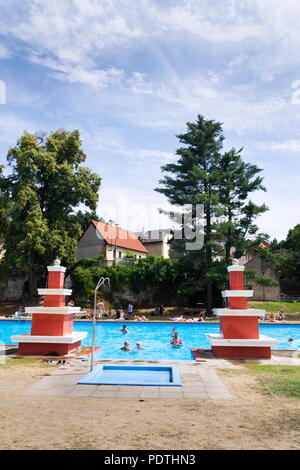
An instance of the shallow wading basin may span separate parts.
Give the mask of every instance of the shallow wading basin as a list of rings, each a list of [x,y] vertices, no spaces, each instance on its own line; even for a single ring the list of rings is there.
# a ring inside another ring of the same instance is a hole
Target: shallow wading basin
[[[120,365],[116,364],[112,365],[101,365],[103,364],[95,366],[93,370],[84,376],[77,384],[98,385],[98,384],[111,385],[120,385],[163,386],[181,386],[180,374],[177,366],[150,366]]]

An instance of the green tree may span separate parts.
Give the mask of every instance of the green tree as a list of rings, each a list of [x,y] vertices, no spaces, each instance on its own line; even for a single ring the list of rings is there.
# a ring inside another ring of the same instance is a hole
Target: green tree
[[[163,179],[159,181],[160,187],[155,190],[164,194],[172,205],[184,207],[185,205],[190,204],[194,207],[198,204],[204,204],[205,227],[204,256],[200,254],[205,265],[206,279],[206,306],[209,312],[212,307],[212,282],[211,271],[213,263],[213,235],[216,228],[215,223],[216,219],[220,212],[221,206],[216,184],[218,178],[218,171],[224,137],[223,136],[221,123],[210,120],[205,120],[203,116],[199,115],[195,123],[187,122],[187,133],[177,135],[179,141],[185,145],[176,150],[176,154],[180,157],[176,163],[172,163],[162,166],[162,171],[164,175]]]
[[[294,228],[289,230],[286,239],[279,242],[277,240],[273,240],[270,250],[265,252],[264,255],[277,271],[279,273],[281,288],[284,294],[299,296],[300,294],[300,224],[297,224]]]
[[[253,221],[261,214],[268,210],[265,204],[258,205],[248,200],[249,194],[258,190],[267,191],[262,183],[264,178],[261,175],[261,171],[256,165],[244,162],[241,156],[242,149],[237,150],[233,148],[229,151],[224,153],[219,160],[219,180],[217,184],[222,210],[222,216],[215,236],[224,242],[225,252],[225,260],[227,264],[230,259],[232,248],[235,248],[235,255],[238,259],[244,253],[245,249],[253,245],[253,241],[247,241],[247,237],[255,238],[254,243],[257,246],[261,241],[269,237],[265,234],[257,234],[258,228]]]
[[[101,217],[99,217],[96,213],[96,211],[86,211],[84,212],[80,210],[74,215],[74,220],[76,220],[80,225],[82,231],[86,229],[90,222],[93,220],[105,223],[105,220]]]
[[[22,271],[28,273],[29,292],[31,296],[35,294],[36,288],[36,275],[48,264],[58,257],[67,262],[73,259],[77,238],[80,232],[80,225],[74,216],[74,209],[82,204],[94,212],[96,208],[101,178],[89,169],[83,166],[86,156],[81,147],[79,131],[70,132],[60,129],[47,136],[25,133],[17,142],[16,146],[8,150],[7,159],[11,172],[8,176],[0,175],[0,187],[4,189],[5,196],[10,202],[9,222],[4,236],[5,240],[4,244],[5,252],[4,262],[8,272]]]
[[[294,228],[289,230],[286,240],[282,243],[282,248],[284,248],[290,251],[299,252],[300,252],[300,224],[297,224]]]
[[[195,208],[197,204],[203,204],[205,221],[204,228],[205,235],[203,248],[197,252],[186,253],[192,263],[202,264],[204,273],[206,292],[206,306],[209,313],[212,306],[213,286],[221,286],[225,279],[226,269],[231,253],[231,249],[235,248],[237,256],[241,256],[246,246],[246,237],[255,235],[258,229],[254,222],[255,218],[267,209],[265,205],[257,205],[248,199],[249,194],[257,190],[265,190],[262,184],[261,170],[256,166],[244,162],[241,157],[241,150],[232,149],[228,152],[222,153],[224,137],[221,123],[206,119],[198,114],[197,122],[193,123],[187,122],[187,132],[177,136],[184,145],[175,152],[179,157],[177,162],[161,166],[164,178],[159,181],[160,187],[155,190],[164,194],[172,205],[183,207],[189,203]],[[195,226],[199,225],[196,219]]]

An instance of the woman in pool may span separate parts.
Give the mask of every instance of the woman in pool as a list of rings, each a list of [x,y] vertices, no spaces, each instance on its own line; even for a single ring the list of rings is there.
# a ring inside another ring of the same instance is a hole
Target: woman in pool
[[[129,342],[125,341],[124,344],[124,346],[120,349],[124,351],[129,351],[130,353],[131,349],[129,346]]]
[[[123,325],[121,329],[118,331],[120,331],[125,334],[129,332],[128,331],[126,327],[126,325]]]

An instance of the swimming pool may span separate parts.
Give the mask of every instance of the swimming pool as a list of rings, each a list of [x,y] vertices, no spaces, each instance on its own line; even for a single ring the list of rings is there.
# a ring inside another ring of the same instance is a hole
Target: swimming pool
[[[128,334],[124,334],[118,330],[122,328],[122,323],[112,322],[97,322],[95,344],[97,346],[101,346],[101,350],[94,355],[98,359],[155,360],[192,360],[191,348],[211,348],[205,336],[205,333],[215,333],[219,332],[219,324],[197,323],[127,323]],[[260,332],[279,341],[276,349],[292,349],[287,342],[291,337],[298,341],[298,347],[300,350],[300,325],[278,324],[260,324]],[[31,326],[31,322],[27,321],[0,321],[0,342],[7,344],[11,344],[10,337],[11,335],[30,332]],[[74,331],[87,331],[89,336],[81,342],[83,346],[91,346],[92,322],[74,322]],[[174,326],[177,330],[184,343],[184,347],[176,348],[169,345],[171,338],[171,331]],[[124,341],[128,341],[133,350],[130,352],[125,352],[120,350],[124,343]],[[136,342],[142,341],[143,350],[136,350]]]

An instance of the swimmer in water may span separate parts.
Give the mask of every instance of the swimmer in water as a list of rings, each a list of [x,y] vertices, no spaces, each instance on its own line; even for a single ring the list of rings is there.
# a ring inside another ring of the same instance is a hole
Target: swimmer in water
[[[288,342],[291,347],[297,349],[297,341],[293,338],[289,338]]]
[[[124,345],[121,349],[121,350],[126,351],[131,351],[131,348],[129,346],[129,342],[125,341],[124,344]]]
[[[143,349],[142,345],[140,341],[136,343],[137,350],[143,350],[144,348]]]
[[[183,346],[183,342],[180,337],[179,337],[177,332],[175,332],[173,338],[170,343],[172,345],[177,347],[178,346]]]
[[[118,331],[120,331],[125,334],[129,332],[128,331],[126,327],[126,325],[123,325],[121,329]]]

